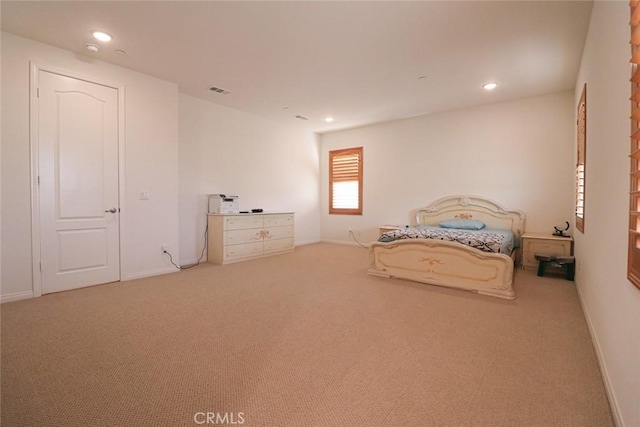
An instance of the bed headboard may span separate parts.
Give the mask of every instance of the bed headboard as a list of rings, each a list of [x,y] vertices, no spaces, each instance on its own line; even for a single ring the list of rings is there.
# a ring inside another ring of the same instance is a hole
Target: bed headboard
[[[476,196],[459,195],[442,198],[432,203],[428,207],[421,208],[416,211],[416,220],[418,225],[437,225],[444,220],[453,219],[472,219],[481,221],[485,223],[487,228],[512,230],[518,241],[524,232],[525,220],[525,215],[521,210],[506,209],[497,203],[482,197]]]

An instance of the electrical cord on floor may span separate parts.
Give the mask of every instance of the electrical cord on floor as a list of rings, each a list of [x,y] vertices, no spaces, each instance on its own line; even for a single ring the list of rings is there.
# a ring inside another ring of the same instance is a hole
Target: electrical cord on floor
[[[364,248],[369,249],[369,247],[359,242],[356,237],[352,230],[349,230],[349,232],[353,240],[360,246]]]
[[[204,236],[204,243],[200,258],[199,258],[197,262],[193,264],[182,266],[177,265],[173,260],[173,258],[170,252],[164,249],[164,253],[168,255],[169,257],[170,263],[177,268],[177,269],[182,270],[188,269],[196,266],[199,265],[204,257],[205,251],[207,247],[208,228],[208,224],[206,225]]]
[[[169,256],[170,263],[175,267],[180,270],[182,268],[176,264],[173,260],[173,258],[170,252],[169,252],[165,249],[162,251]]]

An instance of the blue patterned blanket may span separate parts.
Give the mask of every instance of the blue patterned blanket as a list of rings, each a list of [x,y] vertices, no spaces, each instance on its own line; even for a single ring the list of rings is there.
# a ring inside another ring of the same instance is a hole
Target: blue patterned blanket
[[[467,230],[446,228],[427,226],[416,226],[418,227],[389,231],[381,235],[378,241],[383,242],[390,242],[395,240],[421,238],[454,241],[486,252],[499,253],[510,255],[515,246],[515,241],[513,233],[509,230],[494,230],[490,229],[474,230]]]

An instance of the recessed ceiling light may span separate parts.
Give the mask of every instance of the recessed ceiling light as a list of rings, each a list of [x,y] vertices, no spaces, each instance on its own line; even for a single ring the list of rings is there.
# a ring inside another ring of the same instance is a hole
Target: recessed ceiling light
[[[492,90],[496,88],[497,86],[497,84],[492,82],[491,83],[487,83],[482,86],[485,90]]]
[[[333,117],[327,117],[323,120],[325,120],[325,122],[332,122],[334,120]]]
[[[100,51],[99,47],[95,45],[91,44],[86,44],[85,47],[87,50],[93,53],[96,53]]]
[[[230,91],[217,87],[213,86],[208,89],[211,91],[219,94],[226,95],[230,93]]]
[[[104,32],[100,31],[92,31],[92,33],[93,37],[100,41],[104,42],[108,42],[112,40],[112,36]]]
[[[117,54],[123,55],[126,55],[126,51],[119,49],[115,51]]]
[[[424,75],[417,78],[420,80],[423,80],[427,78],[428,77]]]

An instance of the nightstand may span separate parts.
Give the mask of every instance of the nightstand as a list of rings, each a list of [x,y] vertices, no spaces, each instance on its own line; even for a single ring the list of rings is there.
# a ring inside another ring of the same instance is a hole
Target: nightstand
[[[379,226],[379,234],[381,235],[388,231],[399,230],[403,228],[402,226],[394,225],[381,225],[383,226]]]
[[[572,237],[565,237],[543,234],[526,233],[522,235],[522,245],[523,251],[522,268],[538,268],[539,263],[535,257],[536,253],[545,255],[568,256],[572,255],[572,245],[573,241]]]

